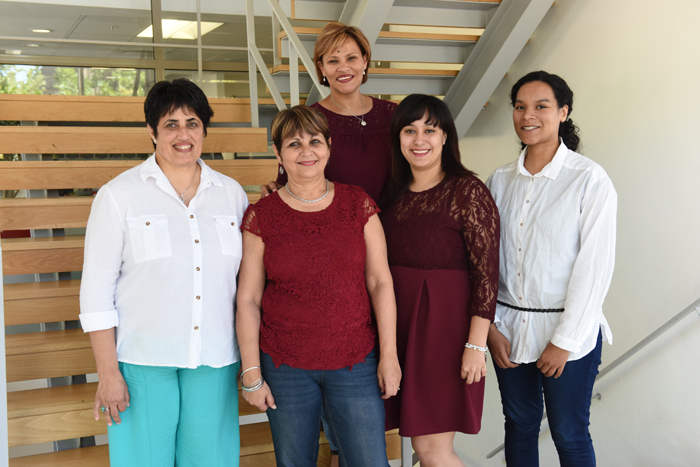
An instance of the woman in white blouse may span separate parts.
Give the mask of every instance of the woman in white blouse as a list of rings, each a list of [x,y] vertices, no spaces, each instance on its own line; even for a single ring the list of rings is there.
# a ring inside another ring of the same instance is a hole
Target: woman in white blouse
[[[617,196],[609,177],[599,165],[576,152],[579,145],[578,129],[569,117],[573,108],[573,93],[562,78],[539,70],[523,76],[511,90],[514,128],[524,147],[519,159],[496,170],[486,181],[501,215],[501,235],[499,288],[495,322],[490,326],[488,344],[495,363],[505,418],[505,453],[508,466],[539,466],[538,441],[544,396],[551,432],[562,466],[595,466],[595,454],[588,429],[592,388],[600,365],[602,339],[612,343],[612,335],[602,311],[602,305],[610,284],[614,265]]]
[[[237,375],[240,364],[235,335],[233,305],[236,293],[236,279],[242,254],[239,222],[249,202],[238,182],[210,169],[200,158],[212,111],[204,94],[193,82],[183,79],[156,83],[147,96],[144,107],[148,129],[156,151],[150,158],[101,187],[93,203],[87,227],[81,294],[81,325],[90,334],[99,380],[94,406],[95,419],[103,414],[108,426],[111,466],[238,466],[239,448]]]

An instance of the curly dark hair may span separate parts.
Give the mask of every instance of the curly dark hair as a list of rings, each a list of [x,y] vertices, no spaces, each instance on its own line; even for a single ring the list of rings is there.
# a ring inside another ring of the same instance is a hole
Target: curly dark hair
[[[159,122],[164,116],[179,109],[187,110],[195,114],[202,121],[205,137],[207,133],[207,128],[214,113],[210,106],[207,98],[203,91],[193,81],[183,78],[171,81],[160,81],[151,88],[144,102],[144,110],[146,122],[157,136]]]
[[[542,82],[550,86],[553,92],[559,108],[567,104],[568,108],[567,119],[560,124],[558,134],[568,148],[573,151],[578,151],[580,143],[579,129],[570,118],[573,108],[573,92],[569,87],[565,80],[557,75],[549,73],[545,71],[535,71],[527,74],[518,80],[513,86],[510,93],[511,103],[514,107],[516,101],[518,92],[523,85],[532,82]],[[525,144],[521,143],[522,148],[525,148]]]

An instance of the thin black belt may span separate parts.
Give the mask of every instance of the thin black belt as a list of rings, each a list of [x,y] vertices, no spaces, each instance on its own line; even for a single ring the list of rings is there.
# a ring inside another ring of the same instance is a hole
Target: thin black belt
[[[513,309],[521,311],[535,312],[548,313],[559,313],[564,311],[564,308],[552,309],[543,309],[527,308],[515,306],[501,301],[497,299],[497,303],[503,306]]]

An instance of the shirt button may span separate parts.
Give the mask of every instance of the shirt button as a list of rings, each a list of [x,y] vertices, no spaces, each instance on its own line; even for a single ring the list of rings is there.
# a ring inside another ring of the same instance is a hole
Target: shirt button
[[[524,319],[521,321],[524,323],[527,321]]]
[[[188,216],[192,219],[194,218],[194,215],[192,215]]]
[[[516,275],[520,276],[522,274],[519,273]],[[198,267],[198,269],[199,269],[199,268]]]
[[[235,226],[235,222],[231,222],[231,226]]]
[[[202,298],[198,295],[197,297],[196,295],[196,299],[199,300]]]
[[[526,203],[529,203],[529,200],[526,200]]]
[[[197,239],[194,241],[197,245],[199,242],[199,240]]]
[[[522,297],[519,297],[519,300],[522,300]],[[199,298],[198,296],[197,298]]]
[[[520,223],[520,226],[523,226],[523,223]]]
[[[200,327],[196,326],[195,325],[194,330],[198,330],[199,328]]]
[[[518,251],[522,251],[522,248],[519,248]]]
[[[196,267],[196,271],[200,271],[200,267]]]
[[[146,225],[149,226],[150,224],[150,222],[146,222]]]

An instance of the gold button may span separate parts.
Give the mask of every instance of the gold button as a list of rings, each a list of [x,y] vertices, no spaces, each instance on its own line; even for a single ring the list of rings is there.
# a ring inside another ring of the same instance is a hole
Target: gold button
[[[520,226],[523,226],[523,223],[520,223]]]
[[[197,240],[196,238],[195,243],[197,243],[198,245],[199,241],[198,238]]]
[[[194,330],[198,330],[199,328],[200,327],[196,326],[195,325]]]
[[[519,300],[522,300],[522,297],[519,297]]]
[[[520,249],[519,247],[518,251],[522,251],[521,247]]]
[[[231,225],[234,226],[235,226],[235,222],[231,222]]]
[[[201,297],[199,295],[195,297],[197,298],[195,299],[200,300]]]
[[[194,215],[190,215],[191,220],[193,217],[194,219]]]
[[[150,222],[146,222],[146,225],[149,226],[150,224]]]
[[[529,200],[526,200],[526,203],[529,203]]]
[[[519,273],[516,275],[520,276],[522,274]]]
[[[200,271],[200,267],[196,267],[196,271]]]

